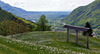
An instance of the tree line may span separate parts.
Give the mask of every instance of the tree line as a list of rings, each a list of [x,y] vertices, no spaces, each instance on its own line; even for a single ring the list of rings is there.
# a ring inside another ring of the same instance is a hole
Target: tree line
[[[12,35],[16,34],[21,33],[32,31],[32,30],[29,25],[25,25],[22,23],[17,23],[14,21],[5,20],[1,22],[0,23],[0,35],[7,36],[8,35]]]

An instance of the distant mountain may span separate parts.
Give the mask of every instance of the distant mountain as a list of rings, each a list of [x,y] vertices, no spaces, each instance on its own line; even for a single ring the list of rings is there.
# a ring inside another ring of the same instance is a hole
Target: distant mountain
[[[87,21],[91,23],[93,29],[97,28],[100,29],[100,0],[95,0],[95,1],[86,6],[83,6],[79,7],[72,11],[73,12],[62,20],[62,21],[66,23],[67,24],[76,25],[80,26],[84,26],[84,25]]]
[[[47,11],[35,12],[36,11],[31,12],[33,11],[26,11],[20,8],[10,6],[10,5],[5,3],[1,1],[0,2],[0,7],[5,10],[12,13],[13,14],[19,17],[26,18],[27,19],[34,18],[38,18],[43,14],[45,14],[47,18],[62,18],[71,13],[69,12],[71,11],[66,12],[62,12],[56,11],[57,12],[53,11],[51,12],[50,10],[49,12]]]
[[[36,26],[35,24],[30,21],[28,21],[19,17],[17,17],[11,13],[8,12],[2,9],[1,8],[0,6],[0,35],[5,35],[3,36],[17,34],[18,33],[29,32],[35,30]]]
[[[17,15],[17,16],[23,13],[26,13],[26,11],[19,8],[13,7],[8,4],[4,3],[5,2],[0,1],[0,7],[5,10],[12,13]]]

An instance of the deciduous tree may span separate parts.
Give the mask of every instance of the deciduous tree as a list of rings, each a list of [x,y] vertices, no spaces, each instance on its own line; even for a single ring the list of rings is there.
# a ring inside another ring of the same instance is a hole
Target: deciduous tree
[[[48,24],[48,20],[47,20],[45,15],[42,15],[40,18],[38,24],[37,22],[38,26],[37,30],[40,31],[50,31],[51,30],[51,26],[49,25]]]

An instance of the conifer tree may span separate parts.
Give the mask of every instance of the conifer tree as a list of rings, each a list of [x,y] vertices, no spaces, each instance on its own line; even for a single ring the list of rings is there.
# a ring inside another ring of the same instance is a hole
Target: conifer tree
[[[94,35],[92,35],[93,31],[89,22],[86,22],[85,27],[87,28],[91,28],[87,31],[85,31],[84,30],[83,35],[86,36],[88,32],[89,36],[93,37],[92,36]]]

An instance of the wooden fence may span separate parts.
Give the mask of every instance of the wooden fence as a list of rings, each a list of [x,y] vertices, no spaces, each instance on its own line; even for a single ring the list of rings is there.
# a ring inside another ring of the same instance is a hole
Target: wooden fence
[[[69,42],[69,29],[77,30],[76,31],[76,44],[78,44],[78,33],[79,29],[81,31],[88,31],[90,28],[81,27],[69,25],[64,25],[64,28],[67,28],[67,42]],[[87,32],[87,44],[86,45],[88,49],[89,47],[89,34]]]

